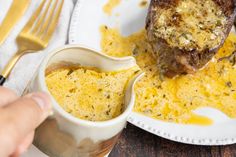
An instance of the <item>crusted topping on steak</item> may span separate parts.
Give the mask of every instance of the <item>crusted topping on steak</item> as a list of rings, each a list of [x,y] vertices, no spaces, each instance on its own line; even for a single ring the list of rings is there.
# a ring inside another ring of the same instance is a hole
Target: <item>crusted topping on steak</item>
[[[154,24],[155,25],[154,32],[156,37],[160,37],[165,39],[168,44],[173,47],[178,47],[182,49],[190,51],[195,50],[201,51],[207,48],[209,49],[217,47],[221,42],[224,37],[224,28],[226,25],[226,21],[227,17],[224,14],[220,7],[214,1],[210,0],[203,1],[201,0],[181,0],[177,2],[176,6],[170,6],[169,8],[157,9]]]
[[[202,68],[212,59],[224,42],[232,27],[236,12],[235,3],[236,5],[236,0],[151,0],[148,14],[146,24],[148,39],[153,48],[154,52],[153,54],[157,61],[157,65],[162,73],[169,77],[173,77],[179,74],[193,73]]]

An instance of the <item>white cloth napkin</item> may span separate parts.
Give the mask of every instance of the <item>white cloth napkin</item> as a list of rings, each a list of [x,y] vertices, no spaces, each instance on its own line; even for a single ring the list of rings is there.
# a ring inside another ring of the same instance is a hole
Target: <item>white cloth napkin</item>
[[[24,90],[27,85],[36,71],[42,60],[52,49],[59,47],[63,45],[67,42],[68,31],[70,19],[74,6],[75,0],[65,0],[63,9],[60,18],[58,26],[52,39],[48,47],[44,50],[40,52],[27,55],[23,56],[15,67],[5,85],[5,86],[14,90],[20,95]],[[17,50],[17,46],[15,40],[17,36],[31,16],[41,2],[41,0],[31,0],[30,6],[24,16],[18,24],[16,25],[4,44],[0,45],[0,69],[1,71],[7,62],[13,55]],[[0,24],[5,16],[13,0],[0,0]]]
[[[38,53],[30,54],[23,57],[21,59],[15,67],[5,85],[5,86],[14,90],[20,95],[22,93],[36,71],[42,60],[52,49],[65,45],[67,41],[68,34],[68,30],[71,16],[76,0],[65,0],[62,12],[60,18],[58,26],[52,39],[48,47],[44,50]],[[31,0],[30,6],[21,21],[16,25],[4,44],[0,45],[0,71],[5,66],[7,62],[13,55],[17,50],[17,46],[15,40],[17,36],[31,16],[41,2],[41,0]],[[13,0],[0,0],[0,24],[5,16]],[[32,145],[30,149],[26,154],[23,155],[23,157],[47,157]]]

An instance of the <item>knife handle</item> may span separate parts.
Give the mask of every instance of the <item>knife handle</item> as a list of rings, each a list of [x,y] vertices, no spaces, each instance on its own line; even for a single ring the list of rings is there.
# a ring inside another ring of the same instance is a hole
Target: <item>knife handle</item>
[[[6,78],[1,75],[0,76],[0,86],[3,86],[4,82],[5,84]]]

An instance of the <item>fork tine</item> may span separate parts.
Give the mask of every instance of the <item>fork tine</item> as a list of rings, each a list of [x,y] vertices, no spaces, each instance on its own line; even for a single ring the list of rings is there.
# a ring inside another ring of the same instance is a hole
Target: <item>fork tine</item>
[[[48,15],[47,20],[46,18],[39,32],[39,34],[43,34],[49,25],[51,20],[52,20],[53,16],[54,13],[56,8],[57,4],[58,1],[54,1],[53,7],[51,9],[49,13],[49,17]]]
[[[50,0],[47,4],[45,11],[44,10],[43,15],[40,15],[42,16],[38,19],[36,24],[35,25],[33,30],[32,31],[33,34],[37,33],[40,29],[41,26],[44,22],[47,15],[47,14],[52,2],[52,0]]]
[[[42,11],[44,4],[45,6],[46,0],[43,0],[43,1],[40,5],[39,7],[34,13],[28,22],[23,29],[22,32],[26,32],[30,31],[30,30],[33,26],[35,22],[35,18],[36,20],[39,15],[40,15],[41,9]]]
[[[58,23],[61,12],[63,7],[64,1],[65,0],[61,0],[61,4],[59,6],[57,11],[54,15],[54,16],[51,21],[47,29],[48,30],[44,33],[45,35],[41,38],[44,40],[48,42],[51,38],[54,32],[54,30],[56,27]]]

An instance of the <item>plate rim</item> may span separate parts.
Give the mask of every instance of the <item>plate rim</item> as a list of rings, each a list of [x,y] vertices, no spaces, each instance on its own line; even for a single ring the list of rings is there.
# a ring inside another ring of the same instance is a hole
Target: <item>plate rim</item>
[[[70,44],[74,44],[75,38],[75,28],[77,24],[78,20],[77,16],[79,15],[79,9],[81,5],[79,4],[84,0],[77,0],[77,1],[72,12],[70,24],[68,34],[68,43]]]
[[[152,126],[148,125],[144,123],[139,119],[141,118],[136,115],[138,115],[145,116],[143,115],[142,115],[133,111],[132,112],[131,114],[126,121],[136,126],[137,127],[146,131],[157,136],[173,141],[181,143],[194,145],[205,146],[220,146],[234,144],[236,143],[236,137],[230,138],[219,139],[219,138],[215,139],[211,138],[198,140],[200,139],[198,138],[188,138],[176,136],[172,136],[168,133],[160,129],[157,129]],[[77,0],[77,1],[72,14],[71,19],[70,28],[69,26],[68,43],[71,44],[78,44],[76,41],[75,36],[76,28],[80,28],[79,27],[75,27],[79,24],[79,19],[78,17],[80,13],[80,7],[82,7],[82,5],[81,3],[86,0]],[[151,119],[155,121],[162,121],[160,120],[159,120],[151,118]],[[151,117],[144,116],[146,117],[149,118]]]
[[[128,117],[127,121],[132,124],[141,129],[150,133],[168,140],[185,144],[197,145],[202,146],[221,146],[235,144],[236,142],[236,137],[232,138],[192,138],[181,136],[177,136],[164,131],[161,129],[154,128],[154,127],[145,123],[143,123],[137,115],[157,121],[162,122],[161,120],[154,119],[143,115],[139,113],[137,113],[133,111],[129,117]],[[181,125],[180,123],[179,125]]]

